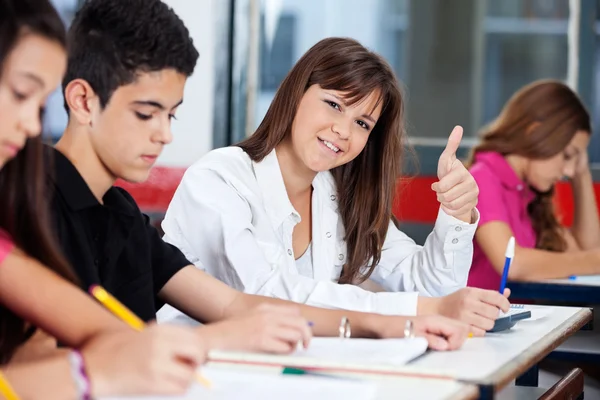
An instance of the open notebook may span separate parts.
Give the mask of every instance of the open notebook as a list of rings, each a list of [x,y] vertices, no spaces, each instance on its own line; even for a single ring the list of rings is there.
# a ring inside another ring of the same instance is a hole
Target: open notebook
[[[393,372],[426,352],[428,345],[425,338],[402,339],[353,339],[331,338],[313,338],[308,349],[299,349],[290,355],[273,355],[269,354],[222,351],[210,351],[209,360],[213,362],[245,363],[252,364],[297,367],[308,369],[324,369],[354,371]]]
[[[222,368],[204,367],[201,374],[211,381],[213,387],[209,389],[194,383],[187,394],[182,396],[158,397],[154,396],[138,397],[119,397],[103,398],[98,400],[231,400],[235,399],[256,400],[275,399],[298,400],[329,400],[333,399],[356,400],[373,400],[377,398],[378,387],[374,382],[306,376],[293,376],[275,375],[252,372],[228,371]]]

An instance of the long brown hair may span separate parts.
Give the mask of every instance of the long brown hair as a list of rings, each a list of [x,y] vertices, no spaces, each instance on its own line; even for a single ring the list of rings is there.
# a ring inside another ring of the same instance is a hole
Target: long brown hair
[[[344,92],[348,104],[355,104],[375,92],[381,93],[377,103],[382,105],[382,112],[372,131],[364,149],[354,160],[331,171],[335,181],[340,213],[345,229],[348,256],[338,283],[356,283],[366,280],[380,260],[383,245],[392,215],[392,205],[396,182],[400,175],[405,131],[403,125],[403,99],[398,82],[389,64],[378,55],[368,50],[355,40],[344,38],[327,38],[314,45],[295,65],[282,82],[262,122],[255,133],[238,145],[255,161],[260,161],[266,156],[291,133],[292,124],[301,99],[308,88],[316,84],[325,89]]]
[[[473,148],[467,164],[471,165],[477,152],[491,151],[506,155],[513,154],[532,159],[546,159],[554,156],[564,150],[578,131],[592,132],[589,114],[576,94],[567,86],[561,82],[550,80],[541,80],[527,85],[514,94],[505,105],[499,117],[481,131],[482,142]],[[554,251],[565,251],[566,244],[561,232],[561,226],[555,214],[553,204],[553,188],[545,193],[535,191],[536,197],[528,207],[528,213],[537,236],[536,248]]]
[[[74,274],[59,251],[50,229],[48,203],[43,153],[43,140],[40,136],[28,140],[23,150],[0,170],[0,229],[8,233],[18,248],[67,279],[75,281]],[[65,28],[58,14],[47,0],[0,0],[0,67],[4,66],[4,61],[22,36],[24,31],[41,35],[60,44],[66,49]],[[35,328],[27,329],[26,322],[5,307],[0,306],[0,362],[7,362],[12,356],[17,347],[27,340],[33,333]]]

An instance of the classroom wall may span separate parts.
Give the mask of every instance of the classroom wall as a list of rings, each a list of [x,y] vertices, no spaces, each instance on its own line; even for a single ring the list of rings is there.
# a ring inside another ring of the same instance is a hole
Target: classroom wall
[[[166,167],[187,167],[213,147],[213,108],[215,73],[215,52],[214,43],[218,42],[215,38],[215,14],[218,0],[163,0],[173,8],[186,25],[200,54],[200,58],[193,75],[187,82],[184,95],[184,102],[177,112],[177,120],[173,121],[172,126],[174,138],[173,143],[167,146],[158,160],[156,165]]]

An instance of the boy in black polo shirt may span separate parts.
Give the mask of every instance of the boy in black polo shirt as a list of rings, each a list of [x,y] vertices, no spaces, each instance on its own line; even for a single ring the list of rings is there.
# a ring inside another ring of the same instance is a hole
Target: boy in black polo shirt
[[[172,141],[170,122],[182,100],[186,79],[192,74],[198,55],[183,22],[160,0],[89,0],[79,11],[69,31],[69,60],[63,86],[69,123],[56,148],[53,208],[58,238],[65,253],[80,277],[84,288],[98,282],[146,321],[154,319],[156,311],[165,301],[200,321],[212,322],[233,318],[227,321],[198,328],[209,347],[234,348],[281,352],[292,351],[300,339],[307,341],[311,334],[301,313],[314,323],[314,333],[322,335],[336,334],[342,315],[352,318],[352,334],[372,336],[402,336],[407,318],[318,309],[236,291],[192,266],[178,249],[164,242],[125,190],[112,186],[117,178],[137,183],[145,180],[153,164],[165,145]],[[436,338],[455,348],[466,336],[466,326],[440,317],[412,317],[416,334],[438,331],[434,335],[446,333],[447,339]]]

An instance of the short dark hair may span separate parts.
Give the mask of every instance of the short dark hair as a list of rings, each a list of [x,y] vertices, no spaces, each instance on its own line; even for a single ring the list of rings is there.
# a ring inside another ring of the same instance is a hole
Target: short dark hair
[[[159,0],[87,0],[77,13],[68,32],[68,62],[66,74],[63,81],[63,91],[71,80],[82,79],[88,82],[98,96],[102,107],[106,106],[115,90],[134,81],[138,73],[173,69],[188,77],[192,74],[199,56],[187,29],[181,20],[169,6]],[[65,101],[65,110],[70,111]]]

